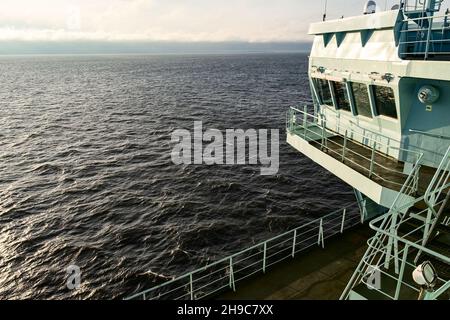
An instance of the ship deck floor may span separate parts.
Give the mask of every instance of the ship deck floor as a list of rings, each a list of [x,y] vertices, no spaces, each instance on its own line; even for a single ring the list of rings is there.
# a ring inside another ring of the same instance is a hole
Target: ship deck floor
[[[299,254],[296,258],[274,266],[264,275],[260,275],[237,284],[236,292],[227,292],[218,297],[219,300],[337,300],[341,295],[367,248],[367,241],[374,232],[366,225],[359,225],[343,234],[328,240],[324,249],[316,247]]]

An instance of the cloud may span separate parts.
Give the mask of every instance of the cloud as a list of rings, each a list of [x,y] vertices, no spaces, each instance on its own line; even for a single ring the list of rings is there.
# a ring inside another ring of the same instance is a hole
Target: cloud
[[[281,0],[269,2],[258,0],[38,0],[1,0],[0,5],[0,40],[7,41],[65,41],[80,40],[113,41],[239,41],[260,42],[283,41],[301,41],[309,38],[306,34],[308,25],[302,17],[301,0]],[[313,8],[309,3],[305,1],[303,6]]]

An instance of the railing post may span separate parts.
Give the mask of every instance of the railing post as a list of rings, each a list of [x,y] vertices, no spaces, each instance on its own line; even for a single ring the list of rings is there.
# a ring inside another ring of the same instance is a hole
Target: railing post
[[[293,242],[292,253],[292,258],[296,257],[295,256],[296,243],[297,233],[297,229],[295,229],[294,232]]]
[[[415,166],[413,170],[416,170],[415,174],[414,181],[413,193],[417,193],[419,188],[419,184],[420,174],[421,165],[416,162],[417,168]]]
[[[319,247],[321,244],[323,249],[324,247],[324,238],[323,223],[323,219],[321,219],[320,221],[319,232],[318,239],[318,243]]]
[[[321,139],[322,137],[321,146],[321,150],[323,150],[325,145],[325,126],[322,125],[322,135]]]
[[[372,149],[371,161],[370,165],[369,178],[371,178],[373,174],[374,167],[375,155],[376,146],[376,142],[375,141]]]
[[[307,107],[305,104],[303,112],[303,124],[304,136],[304,140],[308,139],[307,138]]]
[[[230,263],[229,268],[230,276],[229,283],[230,289],[232,289],[235,293],[236,289],[235,286],[234,274],[233,261],[233,257],[230,257]]]
[[[404,251],[402,260],[402,264],[401,267],[397,284],[395,296],[395,300],[398,300],[399,298],[402,282],[404,274],[407,257],[408,256],[409,244],[406,244],[405,248],[404,246]]]
[[[146,301],[146,293],[143,293],[143,300]]]
[[[347,145],[347,136],[348,130],[345,131],[344,142],[343,147],[342,162],[345,162],[345,157]]]
[[[346,214],[346,210],[348,209],[344,209],[343,212],[341,226],[341,231],[340,229],[341,234],[343,234],[345,222]]]
[[[194,298],[193,285],[193,277],[192,272],[189,277],[190,281],[190,298],[193,302]]]
[[[368,215],[367,208],[367,199],[364,199],[361,204],[362,208],[361,217],[361,224],[363,224],[365,220],[365,219]]]
[[[263,273],[266,273],[266,264],[267,248],[267,242],[264,242],[263,261]]]
[[[429,25],[428,28],[426,44],[425,53],[424,59],[427,60],[429,56],[430,44],[432,31],[433,25],[433,16],[430,16],[428,20]]]
[[[303,113],[304,111],[303,125],[306,130],[307,124],[307,118],[308,112],[306,104],[304,107]]]

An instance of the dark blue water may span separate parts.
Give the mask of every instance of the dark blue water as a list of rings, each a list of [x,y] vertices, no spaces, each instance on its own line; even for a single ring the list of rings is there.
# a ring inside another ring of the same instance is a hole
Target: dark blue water
[[[289,229],[353,200],[350,189],[282,141],[279,175],[262,177],[258,166],[174,166],[171,161],[171,131],[181,128],[192,129],[194,120],[202,120],[205,128],[227,129],[232,128],[279,128],[284,139],[285,113],[288,107],[310,99],[307,77],[307,56],[300,54],[279,54],[275,55],[183,56],[108,56],[0,57],[0,299],[39,298],[119,298],[190,269],[218,259]],[[82,288],[72,291],[66,288],[66,268],[72,263],[82,269]]]

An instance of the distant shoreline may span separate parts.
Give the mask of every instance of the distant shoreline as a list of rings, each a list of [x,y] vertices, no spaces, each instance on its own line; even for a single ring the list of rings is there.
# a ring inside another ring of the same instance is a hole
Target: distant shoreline
[[[0,56],[35,55],[181,55],[206,55],[229,54],[266,54],[289,53],[306,53],[310,51],[312,44],[308,42],[274,42],[262,43],[240,42],[195,42],[191,43],[173,42],[91,42],[87,41],[79,42],[36,42],[26,41],[16,42],[12,41],[10,42],[0,42]]]

